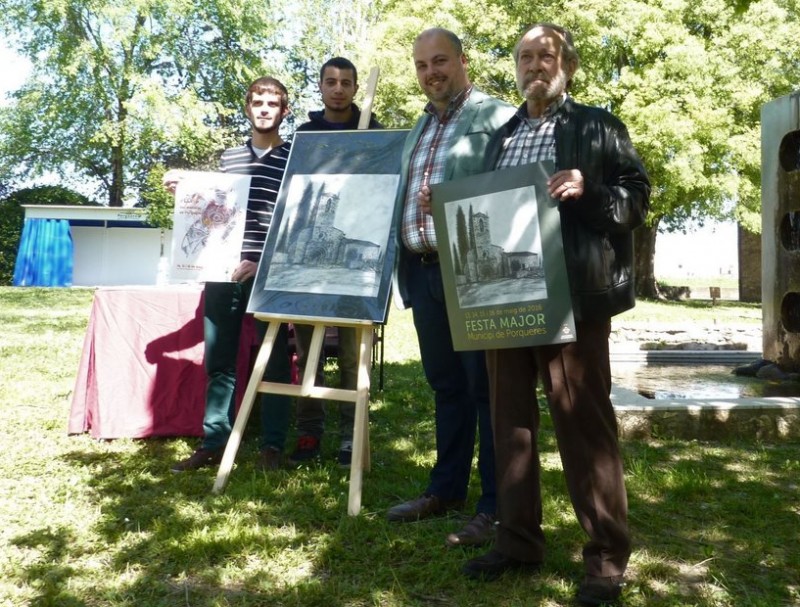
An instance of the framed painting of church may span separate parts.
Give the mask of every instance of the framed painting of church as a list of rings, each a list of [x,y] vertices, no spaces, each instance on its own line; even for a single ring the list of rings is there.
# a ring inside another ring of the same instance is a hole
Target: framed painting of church
[[[558,203],[549,196],[546,183],[553,169],[553,162],[547,161],[473,176],[432,186],[432,211],[443,280],[445,298],[455,350],[474,350],[519,347],[575,341],[575,328],[563,250]]]
[[[396,246],[396,201],[400,180],[400,158],[407,130],[360,130],[327,132],[300,132],[295,134],[285,174],[248,307],[249,312],[277,318],[308,319],[312,322],[360,321],[385,322],[391,289],[391,278]]]

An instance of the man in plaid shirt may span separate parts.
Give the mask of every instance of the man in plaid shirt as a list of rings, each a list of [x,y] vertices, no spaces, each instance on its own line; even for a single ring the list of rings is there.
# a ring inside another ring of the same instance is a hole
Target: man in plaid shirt
[[[415,41],[413,55],[418,82],[430,102],[407,138],[402,156],[401,185],[397,202],[402,209],[394,292],[406,307],[412,308],[424,371],[435,396],[436,445],[437,455],[427,488],[419,497],[392,507],[388,512],[389,521],[413,521],[463,508],[465,502],[475,446],[476,426],[479,433],[479,470],[482,490],[475,516],[461,529],[445,538],[449,546],[480,545],[494,539],[495,501],[494,461],[485,359],[483,351],[454,352],[446,311],[433,222],[420,198],[427,196],[429,185],[480,172],[484,163],[484,151],[492,133],[513,115],[514,108],[481,92],[470,83],[467,73],[467,61],[458,36],[446,30],[434,28],[422,32]]]
[[[552,159],[556,167],[548,182],[549,195],[559,202],[562,238],[577,338],[573,343],[487,351],[497,466],[497,539],[493,550],[466,563],[463,573],[472,578],[495,578],[511,570],[534,572],[541,566],[545,553],[537,441],[539,410],[536,394],[537,379],[541,379],[556,436],[569,494],[577,517],[589,539],[582,552],[586,576],[578,588],[577,601],[588,606],[618,601],[631,548],[627,519],[627,501],[615,416],[610,397],[611,382],[608,343],[611,317],[635,304],[632,231],[644,222],[649,206],[650,182],[622,122],[603,109],[578,104],[567,94],[579,60],[569,32],[556,24],[536,24],[523,35],[514,50],[518,88],[526,100],[515,115],[493,137],[487,148],[487,168],[501,169]]]

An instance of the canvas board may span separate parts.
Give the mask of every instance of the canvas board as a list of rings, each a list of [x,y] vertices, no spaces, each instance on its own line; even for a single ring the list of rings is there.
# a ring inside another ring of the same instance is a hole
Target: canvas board
[[[169,271],[170,283],[215,282],[230,281],[232,273],[240,262],[251,176],[218,172],[186,171],[176,187],[171,248],[171,263]]]
[[[328,319],[335,325],[335,320],[385,322],[391,286],[391,276],[395,253],[396,202],[400,179],[400,158],[407,130],[354,130],[330,132],[299,132],[295,135],[273,218],[249,303],[248,311],[265,315],[294,318]]]
[[[436,233],[449,322],[455,350],[474,350],[530,346],[575,341],[575,328],[563,250],[558,203],[549,196],[545,183],[554,166],[549,161],[481,174],[432,186],[432,211]]]

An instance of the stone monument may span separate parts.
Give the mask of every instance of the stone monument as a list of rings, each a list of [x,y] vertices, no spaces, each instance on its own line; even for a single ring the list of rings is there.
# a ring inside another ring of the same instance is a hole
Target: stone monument
[[[761,116],[762,172],[762,262],[763,358],[773,362],[786,371],[800,372],[800,90],[763,105]]]

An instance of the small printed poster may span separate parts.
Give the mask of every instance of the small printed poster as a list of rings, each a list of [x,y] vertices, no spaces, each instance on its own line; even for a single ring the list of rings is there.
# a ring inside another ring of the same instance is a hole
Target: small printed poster
[[[186,172],[176,186],[171,254],[170,283],[200,282],[230,282],[232,273],[239,264],[243,239],[251,176],[216,172],[192,172]]]
[[[433,215],[449,320],[455,351],[534,346],[575,341],[574,319],[564,257],[558,203],[549,196],[546,183],[554,165],[547,161],[477,175],[431,186]]]

